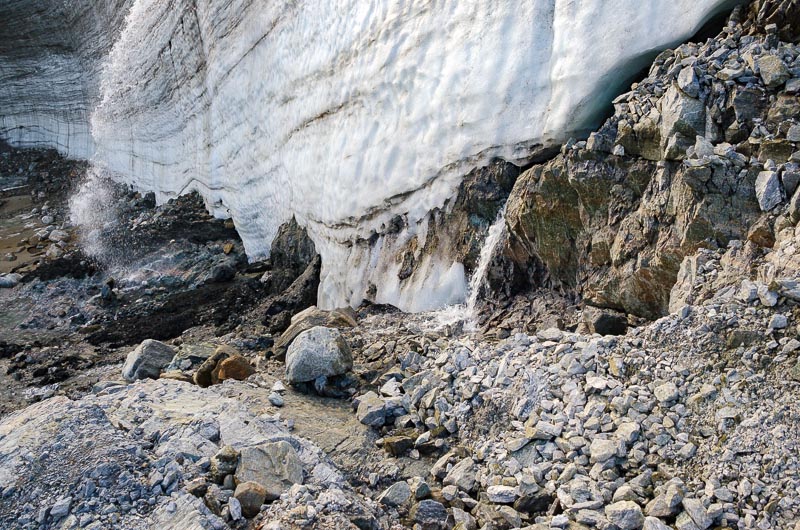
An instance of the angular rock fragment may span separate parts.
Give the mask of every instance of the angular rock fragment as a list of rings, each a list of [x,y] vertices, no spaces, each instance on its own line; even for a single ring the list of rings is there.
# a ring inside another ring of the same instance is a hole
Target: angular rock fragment
[[[641,529],[645,521],[645,518],[639,505],[631,501],[621,501],[609,505],[605,507],[605,514],[609,521],[622,530],[636,530]]]
[[[269,501],[277,499],[283,491],[295,484],[303,484],[303,470],[301,461],[292,445],[285,441],[277,441],[241,449],[238,465],[235,472],[235,476],[238,483],[249,482],[256,482],[265,488],[265,498]]]
[[[157,379],[164,368],[168,366],[175,354],[175,350],[171,346],[155,340],[147,339],[141,343],[138,347],[128,354],[122,370],[122,375],[125,380],[131,382],[140,379],[147,379],[145,378]]]
[[[373,427],[380,427],[385,423],[386,417],[386,404],[378,395],[371,391],[359,397],[359,402],[356,414],[359,421],[364,424]]]
[[[397,507],[402,505],[409,501],[411,497],[411,489],[407,482],[401,481],[394,484],[388,488],[379,496],[377,500],[384,505]]]
[[[781,183],[777,172],[773,171],[763,171],[758,174],[755,185],[756,196],[762,211],[770,211],[779,204],[783,200]]]

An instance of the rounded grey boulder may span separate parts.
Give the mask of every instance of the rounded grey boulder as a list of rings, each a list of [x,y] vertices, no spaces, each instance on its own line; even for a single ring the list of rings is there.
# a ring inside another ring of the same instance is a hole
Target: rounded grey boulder
[[[353,363],[351,350],[339,331],[335,329],[324,327],[314,327],[298,335],[288,348],[286,356],[286,372],[288,382],[293,384],[313,381],[319,377],[341,375],[352,369]]]

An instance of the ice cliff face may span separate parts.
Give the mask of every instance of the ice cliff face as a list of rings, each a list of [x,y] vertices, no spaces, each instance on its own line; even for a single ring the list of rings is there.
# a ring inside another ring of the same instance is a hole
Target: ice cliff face
[[[53,146],[66,155],[77,158],[90,158],[94,150],[90,125],[90,115],[100,96],[99,80],[104,58],[111,48],[125,20],[127,0],[106,0],[95,2],[84,0],[4,0],[0,5],[0,137],[18,146]]]
[[[467,171],[496,157],[523,162],[542,148],[585,133],[598,123],[611,98],[656,51],[691,35],[708,17],[734,3],[729,0],[639,0],[569,1],[565,0],[317,1],[128,0],[77,1],[69,2],[5,2],[0,10],[4,36],[0,36],[0,135],[18,144],[53,145],[73,156],[88,157],[123,181],[156,192],[162,200],[193,189],[199,190],[215,213],[232,216],[251,256],[265,255],[279,225],[293,216],[307,228],[324,260],[319,302],[326,307],[358,302],[366,296],[416,311],[463,300],[466,287],[464,267],[438,252],[417,256],[421,264],[410,277],[400,279],[394,252],[401,247],[424,248],[428,232],[429,212],[443,206]]]

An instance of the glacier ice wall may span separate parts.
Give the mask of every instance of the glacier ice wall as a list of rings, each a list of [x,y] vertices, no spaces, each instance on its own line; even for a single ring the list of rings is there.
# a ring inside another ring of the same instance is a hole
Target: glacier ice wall
[[[641,58],[689,36],[714,13],[731,5],[731,0],[327,0],[169,0],[74,1],[61,3],[84,6],[79,22],[87,27],[82,35],[72,37],[73,54],[39,53],[29,59],[45,71],[9,88],[0,82],[0,135],[18,143],[46,143],[79,157],[90,153],[96,163],[135,187],[156,191],[160,200],[197,189],[215,213],[232,217],[251,257],[265,255],[278,226],[293,215],[308,228],[324,260],[319,302],[326,307],[358,302],[365,296],[416,311],[463,300],[466,286],[464,268],[441,253],[419,257],[422,264],[410,279],[399,280],[393,251],[414,239],[424,242],[430,210],[442,207],[453,194],[463,174],[495,157],[523,162],[540,148],[589,131],[621,83],[638,70]],[[6,76],[22,60],[0,56],[0,75]],[[383,237],[397,216],[403,217],[403,235]],[[102,19],[109,9],[128,13],[122,23]],[[25,85],[42,85],[32,93]]]
[[[3,0],[0,4],[0,137],[18,146],[52,146],[71,158],[89,159],[94,151],[89,117],[99,97],[99,80],[104,58],[111,48],[125,20],[129,0],[106,0],[95,2],[84,0]]]

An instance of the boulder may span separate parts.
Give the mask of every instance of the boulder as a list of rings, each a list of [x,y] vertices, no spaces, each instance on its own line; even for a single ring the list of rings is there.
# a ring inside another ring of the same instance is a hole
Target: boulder
[[[357,324],[355,312],[349,308],[338,309],[330,311],[321,310],[316,307],[310,307],[298,313],[291,318],[291,323],[288,328],[284,331],[273,347],[273,351],[276,357],[280,359],[284,357],[288,348],[297,337],[302,333],[314,327],[320,326],[331,328],[338,328],[353,327]]]
[[[470,493],[475,487],[477,476],[477,469],[474,460],[468,457],[457,463],[447,474],[443,481],[443,485],[454,485],[464,492]]]
[[[419,502],[411,511],[411,518],[423,528],[445,528],[448,515],[447,511],[443,504],[433,500],[427,499]]]
[[[131,382],[136,380],[149,378],[154,379],[159,378],[161,371],[169,365],[176,352],[171,346],[155,340],[147,339],[141,343],[138,347],[128,354],[122,369],[122,376],[126,381]]]
[[[678,87],[688,96],[694,98],[698,97],[700,89],[699,81],[693,66],[685,66],[680,72],[677,79]]]
[[[386,406],[384,401],[374,392],[370,391],[358,398],[358,405],[356,415],[359,421],[367,426],[378,427],[384,426],[386,414]]]
[[[762,218],[751,227],[747,234],[747,239],[760,247],[771,248],[775,245],[775,237],[773,229],[769,219],[767,218]]]
[[[54,503],[50,510],[50,515],[55,522],[65,517],[69,514],[72,502],[72,497],[62,497]]]
[[[230,497],[228,500],[228,512],[231,518],[234,522],[242,519],[242,508],[241,504],[238,499],[234,497]]]
[[[519,496],[519,492],[517,488],[503,485],[495,485],[487,487],[486,494],[489,501],[498,504],[512,504]]]
[[[659,402],[663,404],[670,403],[676,400],[679,396],[679,392],[677,387],[673,382],[668,382],[658,386],[654,389],[654,393]]]
[[[282,492],[295,484],[301,484],[303,480],[303,469],[300,459],[292,445],[285,441],[277,441],[244,448],[241,451],[235,474],[237,483],[256,482],[265,488],[265,497],[269,502],[278,498]]]
[[[255,517],[260,511],[261,506],[265,500],[267,492],[265,488],[260,484],[255,482],[250,481],[238,484],[233,495],[239,502],[241,506],[242,515],[249,519]]]
[[[619,443],[615,440],[596,438],[594,438],[590,446],[590,451],[591,461],[594,462],[602,463],[616,456],[619,450]]]
[[[238,353],[228,346],[223,345],[218,347],[213,354],[204,361],[202,363],[193,376],[193,380],[196,385],[205,388],[215,384],[219,383],[218,372],[214,373],[218,364],[222,361]]]
[[[232,379],[242,381],[246,380],[249,376],[255,373],[255,369],[250,364],[242,355],[237,354],[220,361],[212,372],[212,379],[220,382],[228,379]]]
[[[69,241],[70,237],[69,233],[64,230],[53,230],[48,236],[48,240],[55,242],[62,242]]]
[[[689,498],[683,498],[683,505],[685,512],[699,529],[700,530],[705,530],[713,524],[713,519],[708,514],[706,509],[703,504],[699,499]]]
[[[685,154],[685,149],[694,144],[697,136],[705,133],[705,104],[700,100],[686,94],[673,84],[667,90],[661,101],[662,111],[660,130],[663,146],[667,145],[670,138],[680,135],[686,142],[685,146],[682,145],[682,150]],[[683,158],[675,153],[671,158]]]
[[[408,436],[398,435],[400,436],[391,436],[384,438],[383,449],[390,455],[397,457],[403,456],[406,452],[414,447],[414,439]]]
[[[670,527],[668,526],[659,519],[654,517],[646,517],[644,523],[643,530],[670,530]]]
[[[783,184],[785,195],[790,198],[798,188],[800,184],[800,164],[793,162],[785,164],[783,171],[781,175],[781,180]],[[796,126],[800,131],[800,126]]]
[[[214,354],[217,349],[217,345],[205,342],[200,343],[190,344],[185,343],[180,346],[170,364],[166,369],[168,371],[178,370],[185,371],[190,371],[197,368],[210,357]]]
[[[800,143],[800,125],[792,125],[788,130],[786,134],[786,139],[791,142]]]
[[[0,274],[0,288],[12,288],[16,286],[20,283],[22,276],[19,274]]]
[[[211,480],[218,484],[222,483],[226,476],[234,474],[237,468],[239,458],[239,454],[232,446],[224,446],[214,455],[210,459],[210,467],[209,471]]]
[[[286,360],[286,376],[289,383],[293,384],[313,381],[318,378],[341,375],[352,369],[353,365],[352,353],[347,343],[338,330],[326,327],[318,326],[303,332],[292,342],[287,351]]]

